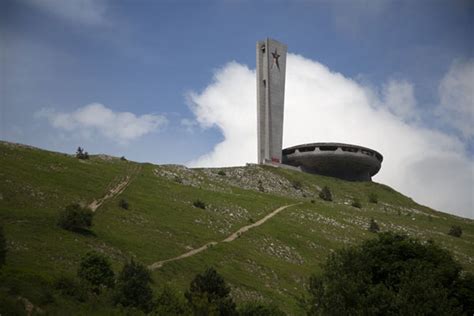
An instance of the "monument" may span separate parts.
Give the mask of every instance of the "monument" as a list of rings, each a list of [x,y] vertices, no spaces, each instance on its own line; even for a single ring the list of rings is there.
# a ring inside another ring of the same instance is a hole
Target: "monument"
[[[282,163],[282,157],[283,120],[286,64],[287,46],[277,41],[268,38],[264,40],[257,42],[257,95],[258,155],[258,162],[261,164],[271,162]]]
[[[282,150],[286,64],[287,46],[275,40],[269,38],[257,42],[256,52],[257,58],[257,100],[258,164],[270,164],[278,166],[290,166],[295,167],[302,171],[353,181],[369,181],[380,170],[383,156],[375,150],[356,145],[339,143],[315,143],[298,145]]]

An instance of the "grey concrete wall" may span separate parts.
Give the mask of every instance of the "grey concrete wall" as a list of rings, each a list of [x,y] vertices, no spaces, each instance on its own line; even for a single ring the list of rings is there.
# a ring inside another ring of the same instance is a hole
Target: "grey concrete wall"
[[[257,42],[256,52],[257,54],[257,96],[258,162],[261,163],[272,161],[280,163],[282,160],[282,143],[285,83],[286,65],[287,46],[277,41],[268,38],[265,40]]]

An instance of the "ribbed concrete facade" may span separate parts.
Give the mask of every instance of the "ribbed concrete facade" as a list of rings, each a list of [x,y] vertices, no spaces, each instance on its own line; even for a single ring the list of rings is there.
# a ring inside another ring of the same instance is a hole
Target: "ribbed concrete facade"
[[[283,116],[284,112],[284,103],[285,81],[286,64],[287,46],[277,41],[268,38],[265,40],[257,42],[256,52],[257,58],[257,114],[258,136],[258,163],[273,162],[281,163],[282,159]]]

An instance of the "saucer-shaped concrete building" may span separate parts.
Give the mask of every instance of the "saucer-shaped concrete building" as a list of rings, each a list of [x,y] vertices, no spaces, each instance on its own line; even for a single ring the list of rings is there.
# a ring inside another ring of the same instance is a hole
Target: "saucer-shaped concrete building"
[[[313,143],[309,144],[304,144],[291,147],[284,149],[282,153],[282,163],[300,168],[304,172],[312,173],[339,178],[352,181],[370,181],[372,177],[380,170],[383,159],[382,155],[376,151],[365,147],[355,145],[339,143]]]
[[[383,158],[381,154],[374,150],[364,147],[355,145],[338,143],[313,143],[294,146],[282,150],[285,81],[287,46],[272,39],[267,39],[257,42],[257,119],[258,141],[258,160],[259,164],[288,165],[296,167],[303,171],[354,181],[369,181],[380,169]]]

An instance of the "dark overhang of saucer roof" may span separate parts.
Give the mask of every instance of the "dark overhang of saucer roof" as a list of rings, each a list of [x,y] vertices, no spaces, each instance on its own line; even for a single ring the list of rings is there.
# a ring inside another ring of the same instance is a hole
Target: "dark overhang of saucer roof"
[[[383,157],[380,153],[372,149],[356,145],[340,143],[309,143],[290,147],[283,150],[283,163],[294,166],[299,167],[304,171],[354,181],[370,181],[372,177],[380,170]]]

